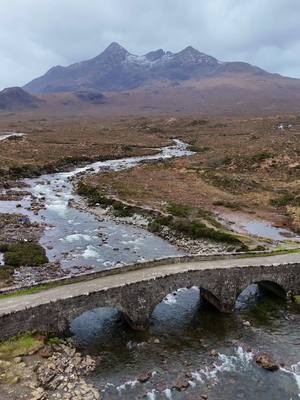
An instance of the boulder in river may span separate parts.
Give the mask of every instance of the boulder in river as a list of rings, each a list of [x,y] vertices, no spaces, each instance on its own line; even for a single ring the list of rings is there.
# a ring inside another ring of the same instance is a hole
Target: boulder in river
[[[137,380],[141,383],[146,383],[152,376],[152,372],[147,372],[143,373],[137,377]]]
[[[188,380],[185,376],[179,375],[181,376],[178,376],[173,386],[173,388],[177,390],[178,391],[184,391],[188,388],[190,384]]]
[[[279,369],[279,365],[278,364],[270,355],[263,353],[264,354],[259,354],[256,358],[256,363],[266,370],[271,371],[273,372],[278,370]]]

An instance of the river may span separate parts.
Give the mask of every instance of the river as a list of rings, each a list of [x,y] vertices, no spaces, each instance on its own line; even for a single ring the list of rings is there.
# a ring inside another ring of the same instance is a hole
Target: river
[[[94,270],[108,269],[147,260],[184,254],[174,246],[145,230],[135,227],[117,223],[112,220],[103,220],[100,224],[98,219],[93,215],[68,206],[69,200],[80,200],[74,192],[72,178],[89,171],[98,172],[110,170],[114,171],[131,168],[142,162],[186,156],[194,154],[188,150],[188,145],[176,139],[175,144],[161,149],[157,154],[149,156],[135,157],[93,163],[86,166],[77,168],[72,171],[45,175],[35,179],[25,179],[24,182],[29,186],[25,189],[40,201],[41,198],[46,206],[36,215],[30,210],[31,196],[27,196],[21,201],[0,201],[0,212],[16,212],[29,216],[32,221],[44,222],[48,225],[40,241],[46,249],[49,260],[54,261],[59,260],[64,268],[71,269],[78,266],[91,266]]]
[[[117,311],[108,309],[91,310],[73,321],[71,330],[83,351],[101,357],[98,369],[89,378],[102,393],[104,400],[125,399],[195,399],[226,400],[237,399],[254,400],[258,398],[268,400],[297,400],[300,396],[300,315],[298,306],[288,304],[281,300],[261,295],[257,288],[252,287],[238,300],[236,313],[230,315],[220,314],[202,304],[198,288],[182,289],[168,295],[156,308],[152,316],[149,332],[140,333],[131,331]],[[48,226],[41,239],[41,243],[47,250],[50,261],[60,260],[64,268],[71,269],[77,266],[89,265],[96,269],[107,269],[144,260],[183,254],[173,246],[145,230],[107,220],[100,222],[92,215],[67,206],[70,199],[79,199],[73,192],[72,178],[91,169],[95,172],[108,169],[117,170],[133,167],[142,161],[184,156],[192,154],[184,143],[177,140],[174,145],[164,148],[157,155],[99,162],[67,172],[44,175],[35,179],[26,179],[28,192],[40,199],[44,198],[46,207],[36,215],[30,210],[30,196],[20,201],[0,201],[1,212],[16,212],[29,215],[32,220],[46,222]],[[261,351],[268,352],[285,365],[277,372],[271,373],[259,367],[255,362],[255,354]],[[179,375],[188,387],[184,391],[178,391],[173,387]],[[150,379],[144,384],[137,381],[137,377],[144,372],[152,373]],[[16,209],[18,202],[22,206]]]

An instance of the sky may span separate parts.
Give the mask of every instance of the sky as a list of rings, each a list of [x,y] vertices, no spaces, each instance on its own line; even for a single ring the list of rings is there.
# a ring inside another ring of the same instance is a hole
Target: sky
[[[223,61],[245,61],[263,68],[269,71],[300,78],[300,0],[138,0],[0,0],[0,88],[23,85],[32,79],[39,76],[55,65],[66,65],[94,57],[103,51],[111,42],[116,41],[132,53],[140,55],[159,48],[176,52],[190,45]]]

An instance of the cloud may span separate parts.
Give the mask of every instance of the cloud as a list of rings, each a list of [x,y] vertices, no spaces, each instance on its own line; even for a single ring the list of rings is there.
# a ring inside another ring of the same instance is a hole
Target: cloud
[[[0,87],[22,85],[45,72],[49,68],[57,64],[66,65],[98,55],[112,41],[118,41],[131,52],[141,54],[157,48],[178,51],[187,46],[191,45],[222,60],[243,60],[271,71],[300,78],[300,25],[298,20],[300,15],[300,4],[299,0],[165,0],[80,0],[9,0],[1,3],[0,24]]]

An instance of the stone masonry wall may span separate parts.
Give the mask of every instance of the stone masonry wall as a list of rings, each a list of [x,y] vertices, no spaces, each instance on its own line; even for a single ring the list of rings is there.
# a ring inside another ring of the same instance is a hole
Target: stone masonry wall
[[[123,312],[132,326],[137,329],[143,329],[147,327],[152,312],[157,304],[161,302],[166,295],[180,288],[196,286],[202,289],[204,298],[221,311],[227,312],[234,310],[235,300],[246,287],[252,283],[266,282],[268,287],[280,288],[286,292],[291,291],[296,294],[300,294],[300,263],[294,264],[263,266],[237,267],[192,270],[127,284],[116,287],[64,299],[60,299],[33,307],[2,315],[0,319],[0,341],[22,332],[35,330],[43,332],[49,332],[57,334],[64,334],[68,332],[71,321],[86,311],[100,307],[110,307],[115,308]],[[61,287],[62,293],[65,287]]]

